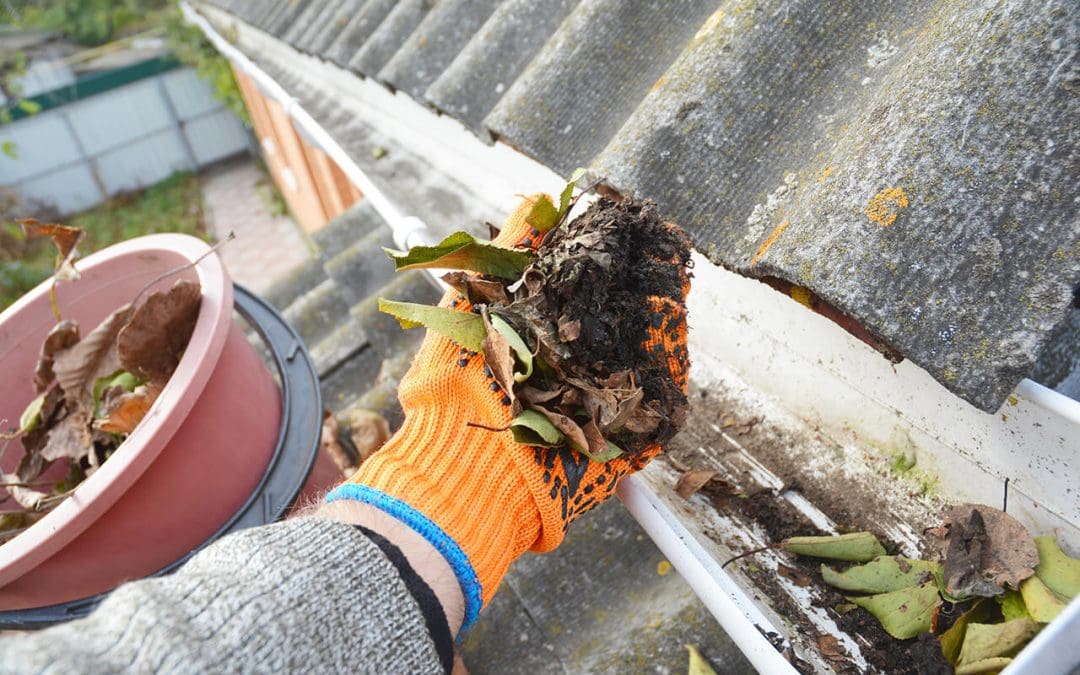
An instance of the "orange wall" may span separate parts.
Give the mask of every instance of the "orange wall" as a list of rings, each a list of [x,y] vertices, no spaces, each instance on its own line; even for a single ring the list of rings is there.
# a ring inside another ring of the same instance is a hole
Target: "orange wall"
[[[246,104],[268,168],[278,188],[288,204],[293,215],[303,228],[310,233],[320,229],[362,198],[362,193],[350,182],[337,164],[321,150],[308,144],[296,131],[292,121],[279,104],[263,95],[248,76],[234,68],[234,74]]]

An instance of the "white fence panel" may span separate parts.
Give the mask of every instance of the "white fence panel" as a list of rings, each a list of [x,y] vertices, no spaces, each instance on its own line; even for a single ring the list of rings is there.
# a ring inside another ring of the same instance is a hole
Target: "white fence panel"
[[[242,152],[249,146],[249,138],[239,120],[229,110],[221,109],[184,123],[184,132],[196,161],[200,165],[206,165]]]
[[[84,162],[47,173],[37,178],[27,181],[19,186],[19,194],[28,206],[40,205],[53,208],[62,214],[75,213],[91,208],[104,200],[105,196],[95,178],[90,166]]]
[[[17,147],[17,159],[0,154],[0,186],[13,187],[29,205],[51,205],[63,215],[85,210],[116,194],[148,187],[181,170],[195,170],[251,148],[251,136],[236,117],[214,98],[208,85],[197,78],[193,69],[173,70],[107,91],[0,127],[0,143],[11,142]]]
[[[64,165],[79,161],[81,157],[76,142],[63,118],[61,109],[54,109],[0,128],[0,143],[13,142],[17,155],[14,159],[0,152],[0,184],[13,184]]]

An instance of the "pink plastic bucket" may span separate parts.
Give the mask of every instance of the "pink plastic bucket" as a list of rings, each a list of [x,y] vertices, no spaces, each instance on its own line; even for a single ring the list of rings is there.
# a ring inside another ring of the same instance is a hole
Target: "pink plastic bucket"
[[[233,293],[231,282],[218,257],[211,254],[194,267],[159,282],[155,288],[167,289],[179,278],[198,279],[204,295],[194,333],[178,368],[146,417],[120,448],[64,502],[22,534],[0,547],[0,611],[62,603],[110,590],[125,580],[146,576],[178,559],[210,537],[245,503],[264,474],[275,447],[281,419],[279,387],[232,317]],[[208,252],[207,244],[185,235],[164,234],[135,239],[94,254],[78,264],[83,279],[57,286],[58,304],[64,317],[78,320],[84,336],[117,307],[132,300],[145,283]],[[0,419],[16,420],[35,394],[30,380],[42,340],[55,321],[50,308],[47,281],[0,314],[0,371],[6,384],[0,394]],[[5,470],[12,471],[22,453],[15,440],[1,461]]]

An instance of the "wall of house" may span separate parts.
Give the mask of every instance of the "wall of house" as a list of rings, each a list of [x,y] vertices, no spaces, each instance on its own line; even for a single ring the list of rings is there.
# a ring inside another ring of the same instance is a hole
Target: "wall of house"
[[[239,70],[233,69],[249,112],[264,157],[270,172],[296,219],[307,232],[314,232],[341,214],[361,198],[362,194],[348,179],[335,162],[313,142],[304,136],[293,123],[283,106],[262,93],[252,79]]]
[[[67,96],[65,103],[45,108],[40,113],[22,118],[0,128],[0,143],[12,143],[16,157],[0,154],[0,185],[14,189],[26,203],[53,207],[61,216],[86,210],[117,194],[148,187],[181,170],[193,171],[250,149],[251,137],[240,121],[214,98],[208,85],[197,78],[193,69],[165,65],[151,70],[135,71],[117,86],[104,86],[86,95]]]

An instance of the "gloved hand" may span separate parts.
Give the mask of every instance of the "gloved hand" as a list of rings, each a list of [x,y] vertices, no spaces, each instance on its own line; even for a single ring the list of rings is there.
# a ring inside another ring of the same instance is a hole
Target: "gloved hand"
[[[655,446],[632,458],[620,457],[605,463],[594,462],[570,448],[533,447],[516,443],[509,431],[497,432],[466,424],[505,429],[511,420],[511,402],[490,374],[481,354],[471,353],[441,335],[429,332],[398,391],[405,418],[401,429],[346,482],[330,493],[326,500],[355,499],[371,504],[410,525],[447,558],[461,584],[465,602],[464,631],[494,594],[509,565],[526,550],[548,552],[560,544],[570,523],[611,496],[620,478],[641,468],[662,448]],[[656,297],[642,298],[652,313],[646,346],[648,353],[668,367],[676,383],[685,390],[688,370],[684,301],[690,282],[681,261],[674,260],[683,281],[680,298]],[[535,198],[525,200],[508,219],[495,242],[508,246],[538,246],[543,236],[524,222]],[[441,305],[469,312],[470,304],[453,289],[443,297]]]

